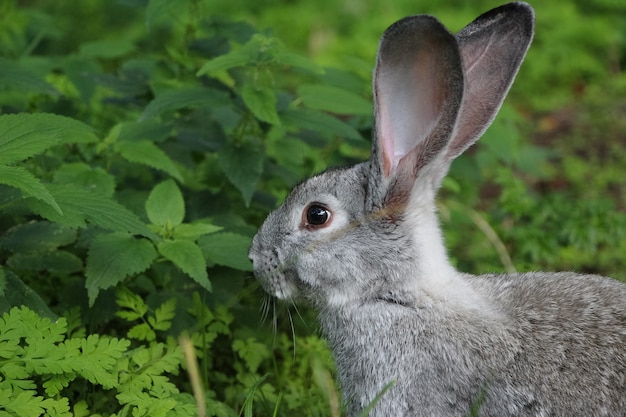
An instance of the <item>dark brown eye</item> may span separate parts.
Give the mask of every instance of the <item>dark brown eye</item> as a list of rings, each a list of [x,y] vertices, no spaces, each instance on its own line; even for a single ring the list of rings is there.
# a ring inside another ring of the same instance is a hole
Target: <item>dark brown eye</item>
[[[305,227],[310,228],[318,228],[323,226],[327,224],[331,218],[331,212],[327,208],[320,204],[314,203],[306,208],[304,213]]]

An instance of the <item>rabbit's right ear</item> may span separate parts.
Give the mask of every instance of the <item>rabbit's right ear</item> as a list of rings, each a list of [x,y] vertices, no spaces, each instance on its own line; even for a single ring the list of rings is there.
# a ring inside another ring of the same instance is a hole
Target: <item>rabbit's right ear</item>
[[[367,205],[371,211],[387,206],[402,206],[407,204],[416,179],[423,169],[429,166],[446,146],[453,131],[463,96],[463,73],[461,59],[456,39],[437,19],[426,15],[418,15],[405,18],[395,23],[386,30],[380,42],[373,82],[375,130],[368,182]]]
[[[534,11],[528,4],[521,2],[514,2],[499,7],[484,13],[456,34],[464,65],[465,83],[464,96],[455,134],[448,147],[448,158],[453,159],[474,143],[488,127],[499,109],[514,79],[533,38],[534,28]]]

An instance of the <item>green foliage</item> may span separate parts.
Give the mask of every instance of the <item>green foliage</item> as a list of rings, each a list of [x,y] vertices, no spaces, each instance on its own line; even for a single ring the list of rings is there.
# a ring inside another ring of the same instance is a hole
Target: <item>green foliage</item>
[[[257,226],[299,180],[323,169],[367,159],[371,132],[370,76],[378,38],[386,26],[402,16],[422,12],[435,14],[455,30],[495,4],[491,2],[367,2],[340,5],[329,1],[256,4],[233,1],[180,0],[57,2],[38,0],[23,6],[8,0],[0,6],[0,311],[0,415],[195,416],[202,400],[208,416],[340,416],[342,412],[331,357],[306,308],[299,312],[300,319],[277,317],[276,329],[259,324],[259,287],[251,278],[247,251]],[[454,163],[439,205],[453,261],[464,271],[567,269],[611,275],[626,280],[626,184],[623,176],[626,159],[624,104],[624,8],[607,1],[584,2],[573,0],[560,4],[537,4],[537,36],[505,107],[477,147]],[[177,339],[185,333],[194,345],[204,389],[194,393]],[[256,29],[238,18],[275,31]],[[308,51],[314,60],[293,51]]]
[[[130,344],[127,340],[92,334],[86,338],[74,338],[66,339],[67,323],[63,317],[54,322],[41,318],[28,308],[13,308],[0,318],[0,373],[2,377],[0,384],[1,409],[9,415],[30,416],[38,416],[45,412],[49,415],[71,416],[68,398],[59,395],[67,386],[79,377],[105,389],[113,389],[118,382],[115,368]]]

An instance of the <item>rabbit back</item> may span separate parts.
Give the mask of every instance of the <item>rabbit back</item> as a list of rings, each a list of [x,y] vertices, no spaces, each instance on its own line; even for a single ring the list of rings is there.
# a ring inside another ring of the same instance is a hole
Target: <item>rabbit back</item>
[[[465,280],[491,308],[487,311],[454,309],[444,303],[419,306],[407,299],[405,304],[383,299],[357,308],[351,307],[320,313],[320,322],[336,358],[340,382],[349,415],[356,416],[393,380],[397,383],[380,400],[369,416],[466,416],[473,408],[480,417],[527,416],[626,416],[626,312],[623,307],[626,299],[626,285],[604,277],[568,273],[529,273],[501,275],[464,276]]]
[[[559,273],[534,273],[503,275],[487,275],[467,279],[471,285],[509,318],[509,323],[513,323],[511,331],[519,343],[520,349],[501,374],[502,388],[498,389],[498,383],[494,381],[494,405],[498,403],[498,397],[512,387],[519,387],[533,393],[536,403],[543,403],[549,415],[562,416],[572,415],[615,416],[626,415],[626,285],[618,281],[604,277],[563,272]]]

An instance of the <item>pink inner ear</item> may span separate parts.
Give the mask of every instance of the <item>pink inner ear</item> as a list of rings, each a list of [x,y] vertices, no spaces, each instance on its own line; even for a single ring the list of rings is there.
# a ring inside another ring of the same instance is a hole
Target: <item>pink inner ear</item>
[[[378,139],[382,149],[384,175],[389,176],[394,174],[400,160],[423,142],[437,125],[445,95],[439,88],[441,74],[438,74],[437,65],[433,65],[433,60],[425,50],[412,60],[400,63],[404,67],[397,67],[390,71],[381,71],[378,75],[377,119]]]

